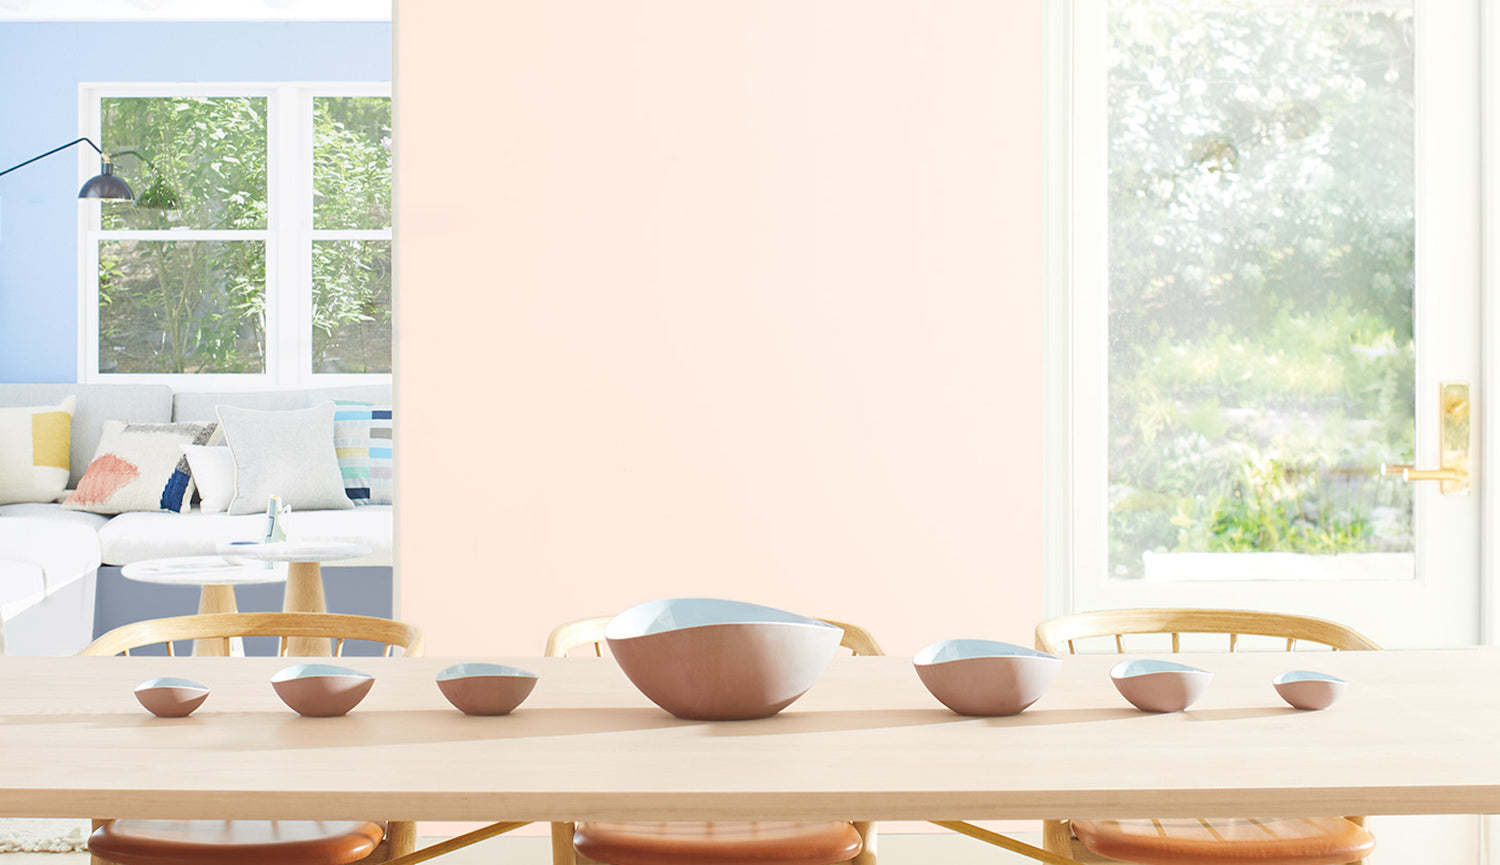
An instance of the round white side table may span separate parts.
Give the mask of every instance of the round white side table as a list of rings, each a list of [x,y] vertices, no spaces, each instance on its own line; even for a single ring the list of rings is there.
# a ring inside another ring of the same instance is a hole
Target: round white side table
[[[239,585],[280,582],[288,578],[285,570],[260,563],[231,563],[218,556],[194,556],[145,560],[126,565],[121,570],[123,577],[136,581],[168,585],[195,585],[201,587],[198,609],[199,614],[238,612],[233,587]],[[227,654],[222,640],[197,640],[192,653],[197,656],[222,656]]]
[[[374,547],[365,541],[307,540],[272,542],[220,542],[217,546],[218,553],[231,561],[268,561],[288,563],[283,608],[285,612],[326,612],[326,604],[321,575],[321,563],[356,558],[369,554]],[[327,656],[331,654],[330,641],[325,638],[292,637],[288,639],[288,654],[298,656]]]

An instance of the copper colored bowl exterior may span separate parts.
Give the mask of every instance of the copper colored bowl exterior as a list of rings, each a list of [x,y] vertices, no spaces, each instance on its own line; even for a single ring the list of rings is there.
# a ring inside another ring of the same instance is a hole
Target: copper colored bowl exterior
[[[606,637],[612,654],[629,679],[649,699],[676,717],[689,720],[748,720],[771,716],[788,706],[808,690],[830,663],[842,637],[841,628],[795,622],[733,622],[681,628],[625,638]]]
[[[532,691],[538,681],[536,677],[485,675],[475,675],[438,681],[438,687],[448,701],[467,716],[495,716],[508,714],[523,702]]]
[[[1286,702],[1295,708],[1303,710],[1321,710],[1327,708],[1337,701],[1347,687],[1347,683],[1342,681],[1314,679],[1296,681],[1280,682],[1274,684],[1276,691]]]
[[[371,677],[328,675],[296,678],[271,683],[277,694],[287,706],[305,717],[334,717],[346,714],[361,702],[373,686],[375,680]]]
[[[140,704],[154,715],[164,718],[178,718],[188,716],[206,700],[209,695],[209,690],[188,687],[168,686],[160,686],[140,689],[134,692]]]
[[[1205,671],[1189,669],[1185,670],[1173,670],[1124,676],[1110,675],[1117,689],[1132,705],[1143,711],[1158,713],[1170,713],[1184,710],[1193,704],[1206,690],[1212,678],[1212,674]]]
[[[915,664],[918,676],[933,696],[955,713],[972,716],[1006,716],[1018,714],[1038,700],[1054,680],[1061,665],[1058,659],[1050,657],[1017,655],[1000,657],[975,657],[930,664]]]

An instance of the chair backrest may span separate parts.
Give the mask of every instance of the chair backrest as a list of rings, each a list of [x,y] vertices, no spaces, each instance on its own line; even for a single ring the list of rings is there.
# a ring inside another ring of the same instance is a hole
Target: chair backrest
[[[1221,609],[1152,609],[1100,610],[1045,620],[1035,628],[1035,647],[1045,652],[1078,654],[1077,640],[1113,636],[1115,651],[1126,652],[1124,636],[1145,634],[1171,634],[1171,652],[1181,652],[1180,634],[1222,634],[1228,636],[1228,651],[1235,651],[1240,637],[1249,635],[1284,639],[1286,651],[1293,651],[1299,642],[1315,643],[1337,650],[1379,650],[1377,644],[1350,628],[1327,620],[1303,616],[1256,611]]]
[[[595,656],[603,656],[604,631],[613,616],[602,616],[570,622],[559,626],[549,635],[544,653],[546,657],[566,657],[572,649],[591,644]],[[870,632],[859,626],[824,618],[823,621],[843,629],[843,636],[839,645],[850,650],[855,656],[884,655],[883,651]]]
[[[398,648],[405,657],[421,656],[424,640],[420,629],[402,622],[372,617],[324,613],[244,612],[193,615],[147,620],[124,625],[107,632],[78,653],[87,656],[129,655],[132,649],[165,643],[168,655],[177,655],[173,641],[209,639],[223,639],[227,651],[230,639],[237,637],[279,636],[278,656],[286,656],[289,637],[329,638],[334,641],[333,656],[342,656],[345,640],[365,641],[385,644],[385,656],[392,656]]]

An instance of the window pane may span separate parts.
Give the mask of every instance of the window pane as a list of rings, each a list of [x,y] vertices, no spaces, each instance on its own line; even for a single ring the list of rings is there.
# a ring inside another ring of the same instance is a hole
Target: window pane
[[[314,99],[314,228],[319,229],[382,229],[391,226],[391,100],[387,97],[321,97]]]
[[[261,373],[265,372],[264,325],[265,245],[259,242],[121,240],[100,242],[99,365],[100,373]]]
[[[1410,487],[1378,476],[1380,462],[1410,462],[1413,448],[1414,127],[1412,4],[1111,0],[1109,27],[1109,353],[1110,567],[1114,578],[1195,578],[1180,565],[1204,560],[1172,553],[1388,554],[1382,574],[1411,577],[1412,511]]]
[[[136,192],[136,205],[103,206],[103,229],[264,229],[267,225],[267,100],[262,97],[107,97],[102,99],[102,147],[116,162],[117,172]]]
[[[392,245],[390,241],[314,241],[313,246],[313,373],[389,373],[392,369],[391,283]]]

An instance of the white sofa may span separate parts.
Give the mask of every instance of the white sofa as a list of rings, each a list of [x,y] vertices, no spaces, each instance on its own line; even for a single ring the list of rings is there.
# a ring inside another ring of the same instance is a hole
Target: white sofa
[[[188,513],[136,512],[108,517],[62,509],[57,503],[28,503],[0,506],[0,654],[71,655],[94,637],[96,591],[101,567],[106,571],[149,558],[213,554],[220,540],[259,540],[266,524],[264,515],[203,514],[196,505]],[[77,396],[70,447],[70,488],[77,485],[97,447],[104,419],[114,419],[145,423],[215,419],[214,407],[222,403],[257,409],[301,409],[326,396],[389,403],[390,385],[252,392],[173,392],[165,385],[0,383],[0,406],[50,405],[70,395]],[[373,546],[372,554],[340,566],[389,569],[392,564],[392,507],[370,504],[349,510],[293,512],[288,530],[298,539],[361,539]]]

